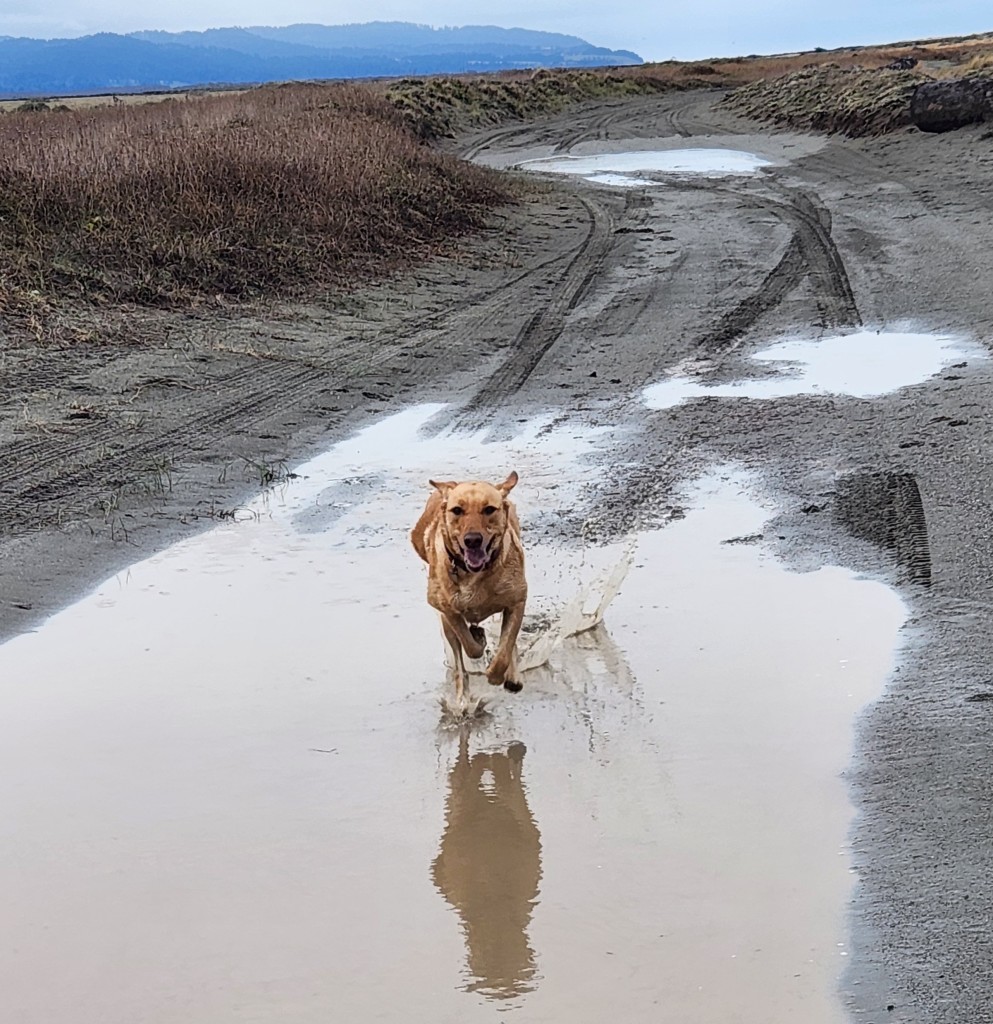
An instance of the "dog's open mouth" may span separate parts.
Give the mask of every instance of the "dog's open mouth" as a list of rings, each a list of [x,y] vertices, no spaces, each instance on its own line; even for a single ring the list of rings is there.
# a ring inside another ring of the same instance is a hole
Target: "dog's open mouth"
[[[490,554],[487,548],[482,546],[470,548],[463,546],[463,559],[468,569],[473,572],[478,572],[484,569],[489,564],[490,558]]]

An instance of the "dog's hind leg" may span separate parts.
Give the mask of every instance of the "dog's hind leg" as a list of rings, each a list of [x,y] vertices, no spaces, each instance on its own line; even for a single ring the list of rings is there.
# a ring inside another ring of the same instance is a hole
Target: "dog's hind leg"
[[[464,699],[466,672],[463,655],[463,648],[458,631],[446,615],[440,613],[441,623],[445,638],[452,655],[456,694],[456,701],[461,704]]]
[[[470,625],[458,614],[445,617],[448,627],[452,629],[457,637],[462,649],[468,657],[475,659],[480,658],[484,655],[486,637],[485,632],[479,625]]]

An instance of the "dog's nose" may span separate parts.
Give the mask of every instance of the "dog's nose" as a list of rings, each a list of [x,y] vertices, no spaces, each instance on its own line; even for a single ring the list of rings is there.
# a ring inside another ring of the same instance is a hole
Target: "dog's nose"
[[[463,543],[466,548],[472,549],[481,548],[484,539],[482,534],[477,532],[464,534]]]

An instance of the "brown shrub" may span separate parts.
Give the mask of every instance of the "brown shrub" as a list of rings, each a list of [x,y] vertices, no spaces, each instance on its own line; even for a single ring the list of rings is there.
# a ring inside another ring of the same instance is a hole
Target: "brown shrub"
[[[370,91],[358,87],[297,85],[167,104],[126,105],[49,113],[12,113],[0,119],[0,309],[12,307],[18,294],[95,298],[148,304],[182,302],[219,294],[238,299],[300,292],[341,281],[345,276],[394,265],[424,252],[444,239],[482,225],[487,208],[505,199],[496,175],[441,155],[418,143],[392,106]]]

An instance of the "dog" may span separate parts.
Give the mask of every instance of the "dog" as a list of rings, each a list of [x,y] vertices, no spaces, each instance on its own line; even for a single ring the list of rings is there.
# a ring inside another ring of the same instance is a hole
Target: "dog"
[[[410,536],[415,551],[429,566],[427,602],[439,612],[445,639],[453,655],[456,699],[463,702],[467,679],[463,653],[474,659],[485,654],[485,634],[479,623],[497,613],[503,614],[498,648],[486,672],[489,683],[517,693],[522,689],[517,661],[516,645],[524,614],[527,592],[524,553],[516,509],[507,497],[520,479],[513,471],[501,485],[484,482],[428,481],[433,490]]]

